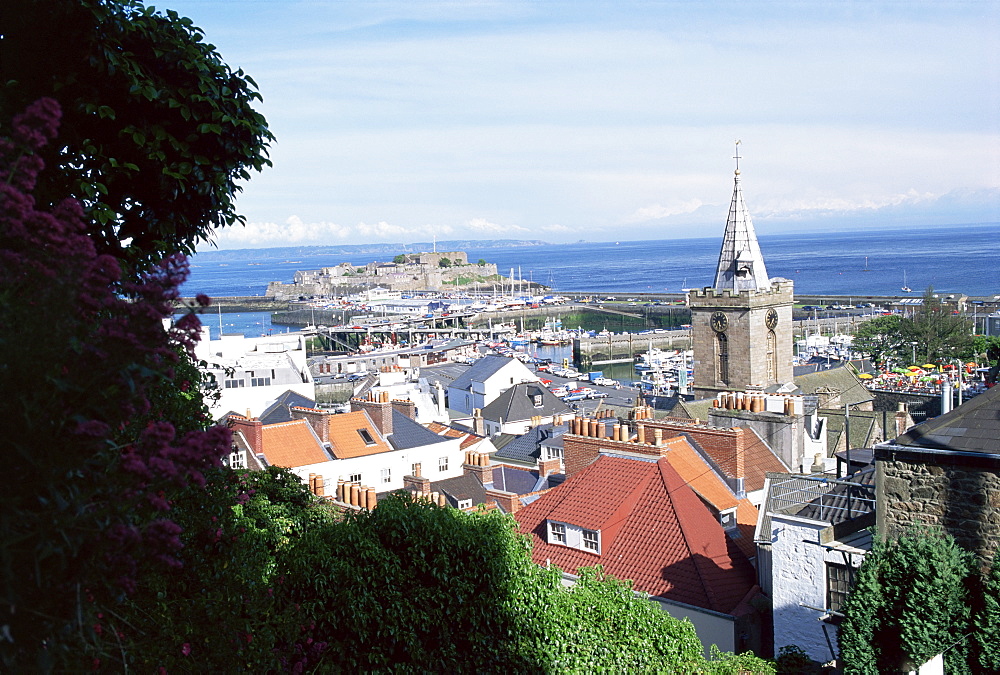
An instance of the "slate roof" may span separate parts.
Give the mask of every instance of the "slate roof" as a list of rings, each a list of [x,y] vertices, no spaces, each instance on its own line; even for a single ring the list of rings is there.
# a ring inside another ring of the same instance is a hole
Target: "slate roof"
[[[670,412],[670,416],[680,419],[699,420],[703,422],[708,420],[709,414],[713,404],[713,399],[701,399],[691,401],[679,400]]]
[[[289,422],[266,425],[261,427],[263,452],[265,458],[270,465],[287,468],[291,468],[329,461],[331,458],[324,449],[320,440],[306,420],[294,420]]]
[[[571,415],[572,411],[568,406],[545,387],[538,383],[522,383],[514,385],[505,391],[496,399],[482,409],[482,417],[492,421],[515,422],[527,421],[535,416],[550,417],[556,415]],[[541,396],[541,406],[535,406],[533,401],[536,396]]]
[[[387,439],[394,449],[399,450],[426,446],[451,440],[435,433],[397,410],[392,410],[392,432]]]
[[[915,426],[894,440],[894,445],[917,448],[926,448],[1000,455],[1000,386],[995,386],[948,412]]]
[[[543,424],[528,430],[527,432],[519,436],[514,436],[502,445],[495,454],[495,458],[532,464],[537,462],[540,452],[540,442],[548,441],[555,435],[561,436],[566,430],[566,425],[555,427],[551,424]]]
[[[649,461],[604,455],[561,485],[515,513],[521,531],[531,539],[533,560],[540,565],[549,562],[570,573],[576,573],[579,567],[601,564],[607,573],[617,578],[633,580],[635,590],[694,606],[729,614],[739,611],[748,595],[756,588],[754,567],[729,538],[708,508],[666,460]],[[598,554],[547,542],[547,519],[600,531],[602,552]]]
[[[880,433],[880,426],[875,412],[853,410],[850,414],[850,431],[849,448],[867,448],[879,440]],[[845,431],[845,420],[844,409],[819,409],[819,414],[827,418],[827,436],[829,449],[839,448],[842,437]]]
[[[258,418],[264,425],[291,421],[293,418],[290,412],[290,407],[300,407],[315,408],[315,401],[303,395],[291,390],[287,390],[276,399]]]
[[[457,508],[460,501],[470,500],[473,506],[484,503],[486,498],[486,489],[475,476],[467,473],[454,477],[431,483],[431,491],[443,492],[453,507]]]
[[[362,410],[328,416],[329,436],[333,453],[337,459],[342,459],[369,455],[387,452],[392,449],[381,436],[367,414]],[[374,442],[369,446],[358,431],[365,428]]]
[[[839,392],[841,405],[848,404],[853,405],[874,400],[873,394],[865,388],[861,381],[847,365],[794,377],[795,383],[804,394],[811,395],[824,388]]]
[[[763,489],[767,472],[784,472],[788,469],[783,462],[758,435],[751,426],[742,427],[746,436],[744,447],[744,488],[748,493]],[[675,428],[670,431],[685,436],[706,460],[719,468],[723,458],[729,455],[728,448],[724,451],[717,448],[718,456],[713,456],[712,452],[699,443],[699,438],[710,438],[712,428],[704,424],[698,425],[690,424],[681,429]],[[738,477],[725,474],[730,478]]]
[[[517,359],[495,355],[489,355],[479,359],[462,374],[457,377],[448,385],[451,388],[464,389],[470,389],[472,382],[484,382],[503,368],[513,362],[520,363]]]
[[[752,290],[766,290],[771,286],[750,215],[745,203],[741,189],[739,172],[737,169],[734,180],[734,189],[713,285],[715,289]]]

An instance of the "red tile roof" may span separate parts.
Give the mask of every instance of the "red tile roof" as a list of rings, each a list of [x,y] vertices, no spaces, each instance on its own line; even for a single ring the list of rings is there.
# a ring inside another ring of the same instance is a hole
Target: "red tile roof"
[[[364,410],[359,410],[341,414],[330,415],[328,419],[330,443],[334,454],[337,459],[351,458],[388,452],[393,450],[379,433],[376,427]],[[368,445],[359,431],[364,429],[373,443]]]
[[[521,531],[529,536],[533,545],[533,558],[537,564],[551,563],[570,573],[576,573],[578,567],[601,564],[607,573],[617,578],[633,580],[635,589],[656,596],[724,613],[733,613],[755,585],[755,573],[748,559],[725,534],[721,526],[708,508],[664,458],[654,462],[602,455],[592,464],[515,514]],[[547,542],[547,523],[548,519],[601,531],[601,555]]]
[[[324,450],[321,443],[306,420],[295,420],[287,422],[262,426],[262,438],[263,452],[269,464],[280,467],[291,468],[330,461]]]

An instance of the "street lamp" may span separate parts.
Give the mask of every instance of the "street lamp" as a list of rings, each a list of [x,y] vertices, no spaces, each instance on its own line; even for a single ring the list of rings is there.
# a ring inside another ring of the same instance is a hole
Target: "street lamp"
[[[912,359],[911,363],[915,365],[916,364],[915,349],[915,348],[918,343],[914,341],[914,342],[909,343],[911,344],[911,353]]]

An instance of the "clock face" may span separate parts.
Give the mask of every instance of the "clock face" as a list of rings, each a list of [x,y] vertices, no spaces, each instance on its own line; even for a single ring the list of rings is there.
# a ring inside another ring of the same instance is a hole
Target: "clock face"
[[[710,322],[711,327],[717,332],[725,331],[728,326],[728,317],[722,312],[714,312],[711,317]]]
[[[778,315],[775,309],[772,308],[767,311],[765,318],[765,323],[768,328],[773,330],[776,326],[778,321]]]

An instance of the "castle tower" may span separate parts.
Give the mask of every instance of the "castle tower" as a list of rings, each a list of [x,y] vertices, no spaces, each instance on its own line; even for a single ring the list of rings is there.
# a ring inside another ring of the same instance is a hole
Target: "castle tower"
[[[793,281],[768,277],[751,219],[743,198],[740,181],[738,141],[733,195],[718,262],[714,285],[691,292],[688,299],[692,314],[692,331],[694,358],[694,391],[696,398],[711,398],[721,391],[744,391],[749,388],[764,389],[792,381],[792,325]]]

